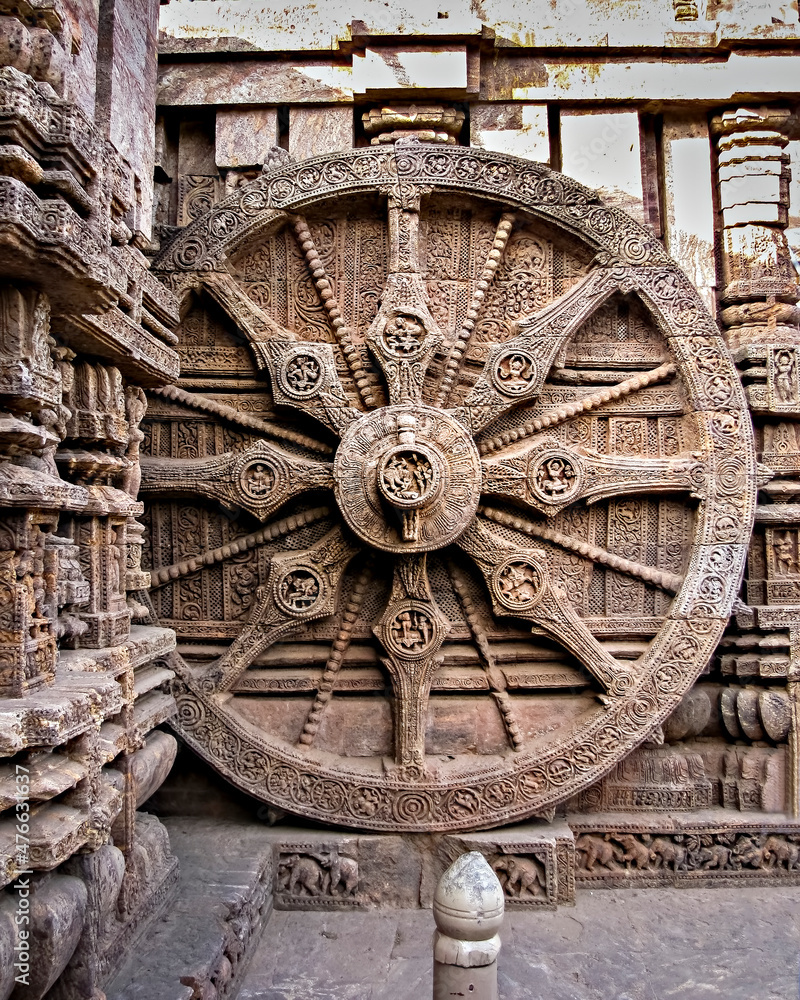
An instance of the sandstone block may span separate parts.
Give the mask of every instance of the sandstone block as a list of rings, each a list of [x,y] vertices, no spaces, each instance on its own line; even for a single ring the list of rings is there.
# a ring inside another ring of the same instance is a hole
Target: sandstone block
[[[224,168],[238,168],[249,167],[263,164],[266,151],[278,142],[277,108],[265,108],[256,110],[219,110],[216,115],[216,137],[215,152],[216,166]]]
[[[721,207],[725,209],[750,203],[771,203],[780,204],[785,198],[786,193],[781,181],[781,176],[770,173],[735,175],[721,181],[720,186]]]
[[[716,284],[714,257],[714,211],[711,176],[711,155],[706,117],[682,117],[667,115],[664,119],[662,136],[665,180],[665,242],[670,253],[688,275],[710,309],[715,309],[714,291]]]
[[[15,923],[16,903],[15,897],[12,893],[4,894],[0,898],[0,1000],[8,1000],[14,987],[15,971],[13,964],[15,960],[14,948],[17,941],[17,927]]]
[[[16,17],[3,15],[0,19],[0,66],[10,66],[22,72],[27,72],[30,66],[33,50],[31,38],[27,28]]]
[[[298,160],[311,156],[342,151],[353,148],[353,114],[350,107],[309,108],[290,108],[289,141],[289,154]]]
[[[167,776],[174,762],[177,751],[177,742],[174,737],[167,733],[156,731],[148,737],[144,747],[132,755],[130,759],[131,776],[134,783],[137,807],[141,806],[161,785]]]
[[[440,92],[467,91],[468,80],[466,45],[444,45],[431,49],[404,47],[367,47],[363,55],[355,55],[353,61],[353,90],[355,94],[364,94],[372,92],[404,92],[418,90]]]
[[[470,140],[472,145],[492,151],[508,153],[542,162],[549,162],[550,152],[547,106],[542,104],[523,104],[501,102],[472,106],[470,117]]]
[[[32,44],[32,54],[30,71],[34,78],[43,82],[49,83],[58,94],[63,94],[69,65],[69,58],[64,49],[53,35],[47,29],[41,28],[29,28]]]

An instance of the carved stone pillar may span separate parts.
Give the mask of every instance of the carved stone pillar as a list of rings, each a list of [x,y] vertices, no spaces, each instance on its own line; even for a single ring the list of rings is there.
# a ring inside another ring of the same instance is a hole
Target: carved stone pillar
[[[787,128],[791,114],[785,109],[741,108],[725,112],[711,121],[718,148],[719,203],[721,212],[721,317],[729,346],[741,371],[750,409],[754,418],[758,456],[767,468],[761,483],[755,528],[750,541],[746,578],[746,599],[751,608],[736,617],[745,634],[738,639],[741,648],[774,649],[776,654],[731,656],[730,673],[737,678],[759,680],[759,688],[726,688],[722,704],[726,725],[733,738],[763,739],[765,733],[786,746],[786,808],[797,816],[800,773],[797,738],[796,623],[800,602],[800,519],[798,515],[800,452],[797,420],[800,416],[800,292],[786,237],[790,181]],[[725,804],[738,801],[740,809],[753,808],[766,778],[761,773],[744,775],[756,760],[732,755],[726,766],[729,777],[723,786]],[[788,629],[789,657],[782,653]],[[777,678],[786,678],[786,688],[774,685]]]
[[[789,140],[784,130],[790,116],[789,111],[766,109],[736,109],[712,119],[712,131],[717,140],[719,195],[722,225],[722,315],[729,347],[749,349],[754,345],[770,345],[773,351],[800,343],[800,312],[795,305],[800,294],[785,235],[788,218],[789,161],[785,149]],[[796,364],[790,380],[781,366],[773,372],[774,361],[770,358],[770,390],[780,405],[799,402]],[[760,359],[763,349],[759,348],[746,356]]]

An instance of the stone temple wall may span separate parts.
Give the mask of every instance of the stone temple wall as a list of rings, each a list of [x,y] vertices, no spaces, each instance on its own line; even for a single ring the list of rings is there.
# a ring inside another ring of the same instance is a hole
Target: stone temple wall
[[[800,882],[800,138],[797,3],[600,0],[286,4],[171,0],[160,9],[150,0],[32,1],[0,7],[0,397],[0,534],[0,716],[3,867],[0,996],[97,999],[169,895],[177,875],[164,826],[139,808],[173,767],[176,735],[234,786],[267,805],[276,906],[296,909],[428,905],[437,876],[464,849],[486,853],[514,906],[567,905],[581,888]],[[156,799],[163,814],[220,812],[220,796],[177,767]],[[212,1000],[230,993],[247,948],[240,948],[181,994]],[[38,956],[29,987],[14,984],[13,956],[28,943]],[[32,885],[30,925],[13,923],[25,879]]]
[[[99,5],[81,0],[25,0],[0,6],[0,559],[0,884],[0,996],[94,998],[147,921],[160,910],[174,887],[178,868],[165,830],[156,818],[136,811],[169,772],[177,749],[174,736],[154,729],[175,711],[165,659],[175,643],[173,631],[152,624],[145,596],[150,576],[139,565],[143,540],[138,461],[146,388],[173,381],[178,372],[176,303],[150,272],[145,255],[150,235],[158,5],[148,0],[110,0]]]

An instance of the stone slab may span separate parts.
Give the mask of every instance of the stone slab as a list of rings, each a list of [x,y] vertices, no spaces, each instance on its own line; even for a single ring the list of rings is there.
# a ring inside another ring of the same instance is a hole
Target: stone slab
[[[166,63],[161,66],[159,76],[158,104],[169,106],[212,106],[218,104],[223,94],[225,105],[260,104],[267,94],[272,105],[352,101],[351,67],[326,61],[305,61],[289,67],[282,61],[265,63],[252,60],[243,61],[214,63],[212,68],[208,63]]]
[[[561,115],[560,128],[561,132],[562,172],[596,190],[605,203],[623,209],[639,221],[644,221],[639,119],[636,111],[610,111],[586,113],[565,111]]]
[[[263,164],[267,150],[278,142],[277,108],[272,108],[240,110],[219,110],[216,115],[216,141],[215,150],[216,166],[226,168],[245,168]]]
[[[470,108],[470,141],[472,145],[489,150],[525,157],[536,161],[550,163],[550,142],[547,105],[504,102],[472,104]]]
[[[505,1000],[699,1000],[786,1000],[797,996],[798,960],[797,937],[800,930],[800,887],[778,891],[747,888],[706,890],[637,889],[605,893],[579,892],[574,910],[507,912],[501,934],[503,944],[498,961],[499,994]],[[288,913],[275,910],[240,988],[237,1000],[342,1000],[415,1000],[430,993],[432,978],[431,937],[434,925],[430,911],[398,911],[391,913]]]
[[[353,148],[353,112],[350,106],[342,107],[313,108],[299,107],[290,109],[289,122],[289,154],[297,160],[313,156],[344,151]]]
[[[435,92],[468,91],[467,51],[465,45],[452,45],[444,43],[433,48],[414,46],[366,47],[363,54],[354,54],[352,76],[354,94],[384,93],[416,91]]]
[[[671,255],[681,266],[700,293],[706,305],[713,313],[716,307],[715,295],[716,273],[714,258],[714,210],[711,176],[711,150],[706,116],[679,116],[666,114],[663,123],[663,137],[666,245]]]
[[[265,828],[261,823],[236,823],[192,817],[188,819],[165,818],[172,848],[181,863],[180,879],[175,902],[163,916],[151,926],[139,946],[106,990],[107,1000],[189,1000],[193,997],[212,995],[228,995],[231,983],[244,969],[265,926],[271,909],[272,865],[271,845],[264,836]]]

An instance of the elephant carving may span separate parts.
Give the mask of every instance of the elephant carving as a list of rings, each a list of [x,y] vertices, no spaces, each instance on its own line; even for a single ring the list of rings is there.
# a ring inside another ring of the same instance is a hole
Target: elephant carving
[[[291,895],[305,895],[311,897],[338,897],[355,896],[358,888],[359,870],[357,861],[334,850],[302,854],[295,852],[281,855],[278,865],[278,883],[281,890]]]
[[[526,894],[535,897],[540,897],[546,895],[546,875],[544,865],[533,858],[510,855],[502,855],[492,863],[492,867],[499,879],[507,896],[515,898],[521,898]]]

